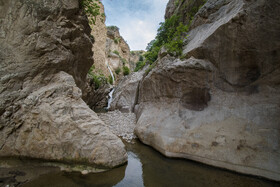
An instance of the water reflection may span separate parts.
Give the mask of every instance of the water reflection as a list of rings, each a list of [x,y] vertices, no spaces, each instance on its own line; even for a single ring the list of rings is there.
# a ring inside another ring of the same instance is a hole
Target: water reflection
[[[43,175],[32,181],[22,186],[26,187],[59,187],[88,187],[92,186],[101,187],[110,187],[115,185],[119,183],[123,179],[125,175],[126,166],[127,165],[120,167],[106,172],[84,175],[78,172],[71,172],[73,173],[64,172],[48,173],[50,174]]]
[[[170,159],[163,156],[153,149],[138,142],[135,144],[127,144],[128,154],[128,165],[124,166],[102,173],[83,175],[79,173],[70,173],[60,172],[44,175],[23,186],[63,186],[72,187],[81,186],[85,187],[89,186],[106,187],[114,186],[119,187],[140,187],[144,186],[148,187],[193,186],[225,186],[229,187],[234,186],[242,187],[275,186],[279,186],[278,183],[254,177],[239,174],[219,169],[194,162],[180,159]]]
[[[128,186],[128,183],[130,187],[144,187],[142,173],[142,164],[137,156],[132,152],[128,152],[128,164],[125,172],[125,176],[123,180],[116,185],[115,186],[117,187]]]

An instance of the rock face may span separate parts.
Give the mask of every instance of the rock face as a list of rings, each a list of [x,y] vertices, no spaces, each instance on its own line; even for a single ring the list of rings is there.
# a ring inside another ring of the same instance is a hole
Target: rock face
[[[97,74],[101,72],[107,77],[111,76],[106,63],[107,56],[106,54],[106,50],[107,30],[105,23],[105,19],[106,19],[104,12],[104,7],[102,3],[100,2],[99,1],[100,11],[100,15],[97,16],[95,25],[90,25],[92,29],[92,31],[91,33],[94,37],[95,42],[94,42],[92,50],[93,50],[94,54],[93,56],[94,60],[94,67],[95,65],[94,73],[98,73]]]
[[[250,1],[230,0],[217,1],[209,0],[199,11],[194,18],[184,48],[184,60],[177,59],[168,55],[158,60],[157,65],[142,81],[139,88],[139,106],[136,111],[137,117],[137,124],[135,132],[142,142],[152,146],[168,157],[180,157],[194,160],[211,165],[229,169],[243,173],[256,175],[279,181],[280,177],[280,89],[280,53],[280,37],[279,33],[280,27],[278,19],[280,10],[280,6],[277,0]]]
[[[128,45],[120,34],[119,32],[119,28],[115,26],[111,26],[107,27],[107,34],[106,47],[107,61],[112,70],[115,75],[117,82],[123,77],[123,67],[126,66],[130,68],[129,64],[130,54],[130,49]],[[119,68],[120,72],[116,73]]]
[[[40,0],[21,1],[15,0],[5,0],[0,3],[0,75],[0,156],[24,156],[45,159],[76,162],[86,162],[91,164],[112,167],[122,164],[127,161],[127,157],[124,145],[118,137],[111,133],[101,120],[97,116],[85,103],[81,98],[85,85],[86,74],[92,63],[92,43],[90,39],[90,30],[87,19],[80,9],[78,0],[52,2]]]
[[[87,85],[85,91],[83,95],[83,99],[92,110],[97,111],[105,111],[103,110],[107,107],[108,101],[108,97],[110,92],[112,88],[111,88],[112,86],[108,84],[103,84],[97,89],[95,89],[95,85],[93,80],[92,78],[88,76],[87,79]]]
[[[180,21],[186,25],[189,24],[190,21],[194,15],[193,14],[208,0],[169,0],[169,1],[166,8],[165,15],[165,19],[167,19],[174,15],[179,15],[180,17]]]
[[[138,72],[134,72],[128,76],[124,77],[119,83],[115,89],[114,93],[113,94],[113,100],[111,104],[110,110],[119,110],[122,112],[134,112],[135,105],[137,104],[139,88],[139,84],[142,79],[145,72],[145,68],[144,70]]]

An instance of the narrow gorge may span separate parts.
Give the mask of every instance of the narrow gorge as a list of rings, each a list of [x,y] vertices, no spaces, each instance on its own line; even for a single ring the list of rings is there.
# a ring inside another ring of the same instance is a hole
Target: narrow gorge
[[[117,26],[106,25],[106,19],[104,2],[96,0],[58,0],[54,1],[36,0],[0,0],[0,186],[255,186],[278,186],[280,181],[280,1],[273,0],[169,0],[165,8],[164,22],[160,23],[155,39],[150,42],[145,50],[132,50]]]

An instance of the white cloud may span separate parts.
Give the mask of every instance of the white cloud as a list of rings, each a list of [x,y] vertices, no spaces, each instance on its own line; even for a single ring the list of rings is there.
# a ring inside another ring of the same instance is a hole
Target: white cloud
[[[140,5],[136,3],[132,3],[131,4],[132,0],[104,0],[102,1],[105,6],[105,10],[107,18],[106,25],[115,25],[120,28],[120,32],[123,37],[128,43],[132,51],[133,50],[141,50],[145,49],[147,45],[151,40],[155,38],[157,31],[158,26],[164,19],[165,8],[168,0],[142,0]],[[141,8],[137,7],[141,5]]]

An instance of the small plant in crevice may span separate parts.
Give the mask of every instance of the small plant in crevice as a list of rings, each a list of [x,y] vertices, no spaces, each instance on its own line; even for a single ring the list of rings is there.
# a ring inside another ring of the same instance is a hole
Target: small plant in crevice
[[[109,76],[109,82],[112,86],[113,84],[113,78],[110,74]]]
[[[118,76],[121,71],[121,68],[119,66],[115,71],[115,72]]]
[[[118,38],[114,38],[114,43],[117,44],[120,42],[120,38],[116,37]]]
[[[114,50],[113,53],[119,56],[120,55],[118,51],[116,50]]]
[[[125,76],[130,74],[130,70],[127,66],[123,66],[123,75]]]
[[[121,57],[120,55],[119,57],[121,60],[124,67],[126,65],[124,64],[128,64],[127,63],[126,59]]]

